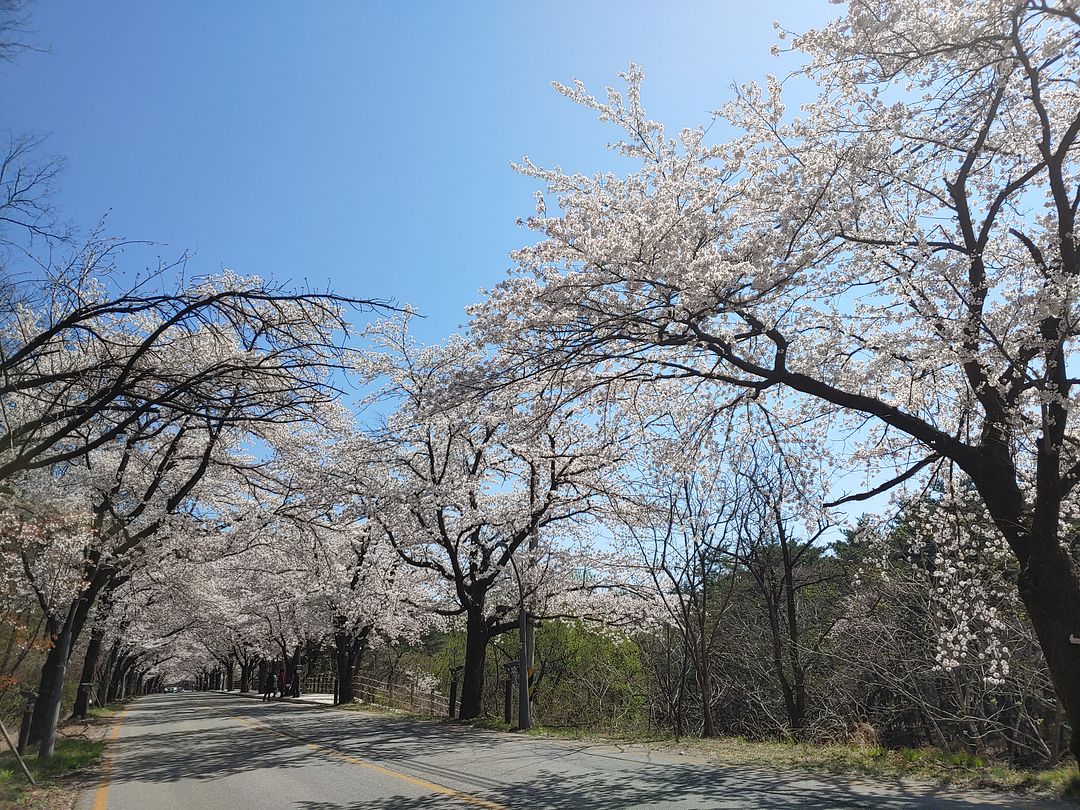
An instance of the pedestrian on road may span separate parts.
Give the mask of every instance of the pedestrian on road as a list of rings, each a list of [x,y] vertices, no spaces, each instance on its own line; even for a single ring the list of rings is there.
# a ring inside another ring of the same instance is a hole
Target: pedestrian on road
[[[263,701],[270,701],[271,697],[276,696],[277,690],[277,676],[272,672],[267,676],[263,698]]]
[[[283,700],[287,695],[287,683],[285,669],[283,666],[278,673],[278,677],[281,688],[280,691],[280,696]]]

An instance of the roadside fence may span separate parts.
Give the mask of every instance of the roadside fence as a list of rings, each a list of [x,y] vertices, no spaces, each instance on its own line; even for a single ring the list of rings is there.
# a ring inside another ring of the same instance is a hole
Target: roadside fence
[[[395,681],[383,681],[362,673],[354,675],[353,687],[356,700],[361,703],[397,710],[411,714],[440,717],[448,717],[450,697],[432,687],[427,687],[407,678]],[[334,694],[336,678],[330,673],[318,672],[307,675],[302,686],[302,691],[309,694]]]

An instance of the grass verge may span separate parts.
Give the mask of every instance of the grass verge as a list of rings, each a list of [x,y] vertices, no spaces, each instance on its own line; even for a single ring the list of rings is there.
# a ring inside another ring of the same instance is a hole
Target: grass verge
[[[1051,769],[1029,770],[985,761],[967,754],[954,754],[930,748],[892,750],[880,748],[864,748],[852,745],[749,741],[737,738],[723,738],[711,740],[686,740],[661,744],[667,749],[678,748],[718,763],[814,771],[889,779],[909,779],[960,788],[967,788],[1053,796],[1075,802],[1080,801],[1080,777],[1075,766],[1069,765]]]
[[[29,799],[31,793],[39,794],[43,791],[47,792],[61,784],[65,778],[94,765],[100,760],[104,750],[103,741],[78,738],[58,739],[53,757],[47,761],[40,761],[34,753],[25,758],[26,763],[42,790],[32,791],[12,752],[6,751],[0,755],[0,807],[11,808],[26,806],[24,802]],[[39,797],[35,796],[35,804]]]
[[[717,765],[737,765],[775,769],[808,771],[882,779],[906,779],[951,787],[1050,796],[1080,804],[1080,774],[1074,765],[1038,770],[1029,770],[988,762],[967,754],[953,754],[934,749],[901,749],[865,748],[853,745],[803,743],[792,741],[757,741],[731,737],[713,739],[660,737],[641,735],[618,735],[594,733],[582,729],[550,728],[539,726],[528,731],[530,735],[561,739],[592,740],[619,745],[633,745],[669,754],[682,755]],[[485,718],[472,721],[475,727],[505,731],[512,730],[500,720]]]
[[[87,715],[87,719],[93,724],[99,724],[103,722],[107,722],[111,723],[125,708],[129,704],[133,702],[135,698],[128,698],[116,701],[105,706],[96,706],[89,709]]]
[[[1057,797],[1080,805],[1080,774],[1075,766],[1069,765],[1051,769],[1029,770],[988,762],[967,754],[954,754],[930,748],[912,749],[867,748],[851,745],[806,743],[791,741],[756,741],[732,737],[705,739],[684,737],[678,740],[664,736],[592,732],[587,729],[535,726],[528,734],[547,738],[587,740],[619,745],[636,745],[662,752],[687,755],[718,765],[739,765],[774,769],[797,770],[881,779],[906,779],[944,786]],[[440,718],[422,718],[368,704],[354,703],[335,707],[347,711],[357,711],[446,722]],[[473,727],[503,732],[514,731],[511,726],[494,717],[481,717],[467,722]]]

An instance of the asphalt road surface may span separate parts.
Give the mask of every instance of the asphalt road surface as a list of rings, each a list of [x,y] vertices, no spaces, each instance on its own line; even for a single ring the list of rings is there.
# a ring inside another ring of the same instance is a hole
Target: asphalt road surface
[[[878,783],[745,768],[704,765],[629,747],[546,740],[383,716],[260,701],[211,693],[152,695],[133,703],[114,730],[101,785],[80,796],[79,810],[276,810],[424,810],[428,808],[555,808],[559,810],[598,810],[602,808],[923,808],[1058,808],[1066,805],[987,795],[962,794],[897,783]]]

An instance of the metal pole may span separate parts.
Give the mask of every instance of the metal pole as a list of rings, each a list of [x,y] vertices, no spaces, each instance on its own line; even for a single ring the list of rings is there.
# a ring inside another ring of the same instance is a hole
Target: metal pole
[[[526,636],[528,621],[528,613],[524,607],[520,610],[519,623],[519,659],[518,668],[519,702],[518,726],[520,730],[527,730],[531,728],[531,720],[529,686],[529,672],[528,653],[526,641]]]
[[[20,755],[25,753],[29,745],[34,705],[34,701],[28,701],[24,709],[21,722],[19,734],[19,741],[17,747],[17,751]]]
[[[0,732],[2,732],[4,738],[15,757],[18,761],[23,771],[31,784],[36,787],[37,783],[27,767],[22,757],[16,747],[12,742],[7,730],[1,720],[0,722]]]
[[[529,691],[529,727],[531,727],[533,713],[531,703],[532,676],[535,665],[535,614],[529,613],[526,617],[525,635],[526,661],[527,672],[526,679]],[[529,539],[530,559],[534,559],[539,546],[539,527],[534,527]]]
[[[526,667],[526,681],[529,699],[529,715],[530,727],[532,720],[532,678],[534,671],[535,663],[535,615],[526,611],[525,633]]]
[[[456,714],[456,710],[458,690],[458,678],[462,668],[451,668],[451,681],[449,699],[449,706],[448,717],[452,719]]]

